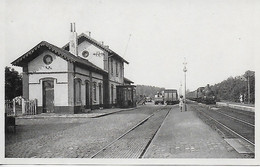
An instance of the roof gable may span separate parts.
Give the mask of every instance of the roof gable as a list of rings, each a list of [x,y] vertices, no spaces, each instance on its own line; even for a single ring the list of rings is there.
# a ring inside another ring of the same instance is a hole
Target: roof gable
[[[68,56],[67,51],[61,49],[56,46],[49,43],[45,41],[42,41],[30,50],[11,63],[12,65],[19,66],[23,66],[32,60],[36,57],[41,53],[46,50],[50,50],[52,52],[68,61],[74,62],[75,60],[72,56]]]
[[[77,37],[78,43],[78,44],[83,43],[81,42],[86,41],[92,44],[100,49],[105,51],[109,53],[110,54],[112,55],[110,56],[114,56],[119,59],[128,64],[130,63],[124,59],[116,53],[107,47],[103,45],[94,39],[87,35],[83,33],[82,33]],[[66,44],[66,45],[61,48],[68,51],[69,51],[69,43]]]
[[[23,67],[35,58],[40,55],[43,51],[48,50],[59,56],[64,59],[70,62],[78,64],[81,64],[88,67],[89,68],[98,72],[105,73],[107,74],[107,72],[85,59],[78,57],[75,56],[68,51],[60,48],[45,41],[42,41],[30,50],[11,63],[12,65],[19,66]]]

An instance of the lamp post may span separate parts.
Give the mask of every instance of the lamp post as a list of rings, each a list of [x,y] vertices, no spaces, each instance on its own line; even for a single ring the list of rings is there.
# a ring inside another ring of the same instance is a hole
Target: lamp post
[[[182,94],[182,83],[180,83],[179,94],[179,98]]]
[[[248,84],[248,104],[250,104],[250,87],[249,74],[247,78]]]
[[[186,64],[187,66],[186,57],[183,64],[184,66],[183,70],[184,72],[184,93],[183,98],[184,96],[184,101],[183,105],[185,106],[182,107],[184,112],[185,110],[186,112],[186,73],[187,71]]]

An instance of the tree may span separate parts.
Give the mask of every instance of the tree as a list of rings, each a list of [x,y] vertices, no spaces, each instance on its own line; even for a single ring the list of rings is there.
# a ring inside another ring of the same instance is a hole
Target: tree
[[[5,100],[11,100],[15,97],[23,95],[22,94],[22,76],[16,71],[12,68],[10,67],[5,67]]]
[[[136,92],[137,96],[144,95],[148,97],[154,97],[154,95],[158,92],[160,92],[164,90],[166,88],[154,87],[156,86],[141,85],[136,85]]]
[[[235,102],[239,102],[239,98],[241,94],[242,95],[245,97],[244,101],[247,102],[248,96],[247,98],[248,92],[248,84],[249,82],[250,92],[250,102],[253,103],[255,102],[255,72],[253,71],[246,71],[244,75],[236,77],[229,77],[228,79],[221,82],[211,87],[218,99],[223,100],[231,101]]]

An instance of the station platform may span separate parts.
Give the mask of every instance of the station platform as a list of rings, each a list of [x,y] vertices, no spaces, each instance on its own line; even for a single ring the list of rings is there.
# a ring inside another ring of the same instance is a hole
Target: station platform
[[[216,105],[219,106],[223,106],[232,108],[241,110],[246,111],[255,112],[255,105],[251,104],[238,103],[232,102],[220,101],[222,102],[216,102]]]
[[[123,111],[133,110],[139,107],[134,107],[132,108],[118,108],[102,109],[90,110],[92,111],[88,113],[72,114],[68,114],[50,113],[44,113],[33,115],[19,115],[18,114],[17,119],[33,119],[50,118],[95,118],[112,114],[117,113]]]
[[[144,158],[242,158],[242,156],[221,137],[218,133],[205,123],[197,116],[195,111],[191,111],[188,105],[186,112],[180,112],[178,106],[174,106],[166,118],[164,122],[158,131],[147,150],[143,157]]]

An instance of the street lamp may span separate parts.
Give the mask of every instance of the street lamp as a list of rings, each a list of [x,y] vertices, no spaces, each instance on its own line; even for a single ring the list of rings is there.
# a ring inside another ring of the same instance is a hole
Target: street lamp
[[[186,57],[183,64],[184,66],[183,70],[184,72],[184,104],[183,102],[184,107],[181,108],[183,108],[183,112],[184,111],[188,110],[186,108],[186,73],[187,71],[186,64],[187,66]]]
[[[182,83],[180,83],[179,94],[179,98],[182,94]]]

